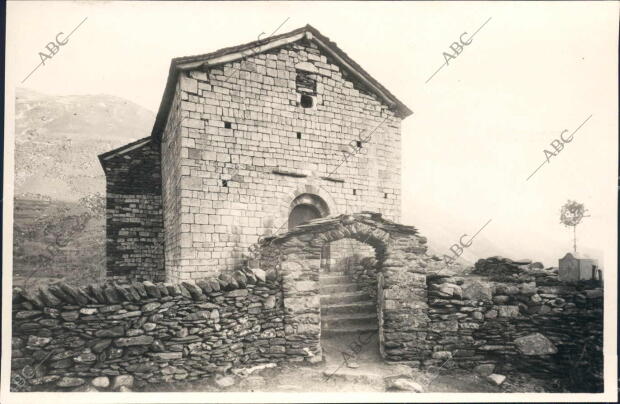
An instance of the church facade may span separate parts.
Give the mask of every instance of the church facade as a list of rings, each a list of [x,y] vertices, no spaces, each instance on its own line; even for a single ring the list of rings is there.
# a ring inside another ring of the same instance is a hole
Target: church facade
[[[244,252],[262,236],[283,232],[307,220],[319,217],[364,211],[378,212],[390,220],[399,222],[401,207],[401,122],[411,111],[332,42],[310,25],[287,33],[207,54],[173,59],[164,93],[151,136],[98,156],[107,179],[107,274],[109,278],[166,281],[196,280],[233,269],[242,263]]]

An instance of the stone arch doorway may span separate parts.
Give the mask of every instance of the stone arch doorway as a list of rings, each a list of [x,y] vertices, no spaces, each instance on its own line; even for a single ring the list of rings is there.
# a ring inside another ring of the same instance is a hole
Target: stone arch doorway
[[[328,204],[320,196],[309,193],[304,193],[299,195],[291,202],[290,211],[288,218],[288,230],[291,231],[296,227],[311,220],[329,216],[330,212]],[[329,245],[325,245],[321,250],[321,264],[320,266],[323,271],[329,271],[331,260],[331,249]]]
[[[400,360],[413,361],[423,359],[428,353],[420,348],[424,343],[423,332],[429,321],[427,311],[425,266],[415,256],[426,252],[426,239],[418,235],[416,228],[399,224],[382,218],[380,214],[369,212],[316,219],[299,225],[287,233],[266,238],[261,241],[260,248],[261,266],[266,269],[275,268],[282,283],[283,312],[285,327],[284,332],[287,343],[287,354],[312,362],[322,359],[321,335],[322,331],[321,295],[320,274],[322,248],[330,243],[347,237],[373,246],[378,264],[376,270],[377,285],[376,304],[380,355],[387,360],[396,361]]]

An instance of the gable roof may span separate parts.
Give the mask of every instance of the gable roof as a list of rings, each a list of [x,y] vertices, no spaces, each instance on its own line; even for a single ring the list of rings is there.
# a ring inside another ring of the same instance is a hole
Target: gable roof
[[[173,98],[177,80],[179,73],[200,68],[217,66],[244,58],[248,56],[260,53],[292,43],[305,38],[317,44],[320,49],[341,66],[363,83],[387,105],[396,112],[397,116],[404,118],[414,113],[377,81],[335,44],[310,25],[306,26],[292,31],[236,46],[221,49],[211,53],[191,56],[180,57],[172,59],[164,92],[151,135],[156,139],[159,139],[166,123],[168,112]]]
[[[129,152],[142,147],[149,143],[153,140],[151,136],[149,136],[130,143],[117,148],[98,155],[99,160],[103,168],[105,168],[105,162],[110,159],[118,156],[123,155]]]

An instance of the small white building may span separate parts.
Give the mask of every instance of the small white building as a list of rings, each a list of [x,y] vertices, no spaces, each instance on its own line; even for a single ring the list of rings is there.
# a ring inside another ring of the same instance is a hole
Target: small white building
[[[568,252],[563,258],[559,259],[559,271],[558,275],[560,281],[598,280],[602,280],[602,272],[598,265],[598,261],[592,258],[578,257]]]

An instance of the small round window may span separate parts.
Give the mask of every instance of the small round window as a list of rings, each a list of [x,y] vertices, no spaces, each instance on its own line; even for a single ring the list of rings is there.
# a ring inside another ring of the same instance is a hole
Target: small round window
[[[313,97],[312,97],[308,95],[301,95],[301,98],[300,103],[303,108],[312,108],[314,102]]]

